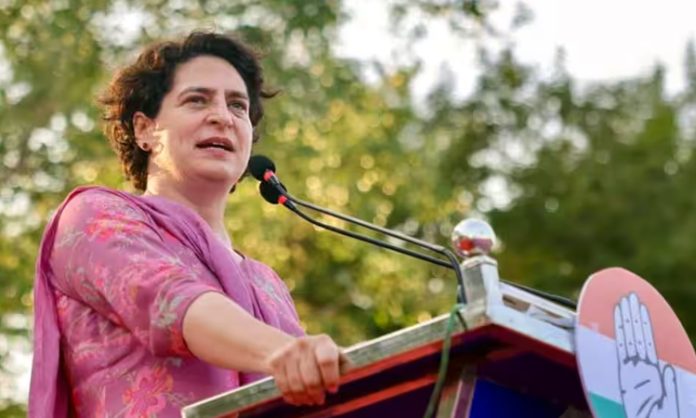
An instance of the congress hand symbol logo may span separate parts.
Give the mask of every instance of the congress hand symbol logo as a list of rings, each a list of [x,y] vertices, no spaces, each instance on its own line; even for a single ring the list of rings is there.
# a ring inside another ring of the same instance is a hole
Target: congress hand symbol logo
[[[653,327],[648,310],[635,293],[631,293],[621,299],[614,309],[614,322],[618,360],[620,389],[625,413],[627,418],[679,418],[678,392],[674,368],[668,364],[661,366],[658,358],[654,339]]]

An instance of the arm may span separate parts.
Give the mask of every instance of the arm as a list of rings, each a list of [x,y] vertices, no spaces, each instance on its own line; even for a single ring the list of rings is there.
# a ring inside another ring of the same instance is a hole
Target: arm
[[[198,297],[189,307],[183,319],[183,336],[190,351],[198,358],[220,367],[252,372],[272,373],[268,361],[274,351],[291,342],[294,338],[257,320],[228,298],[218,293],[209,292]]]
[[[181,334],[183,317],[190,304],[203,294],[213,292],[224,293],[219,285],[202,265],[183,261],[165,242],[165,237],[144,212],[120,197],[100,191],[89,190],[75,196],[68,203],[57,221],[55,241],[51,253],[50,263],[54,274],[52,280],[54,286],[63,293],[87,306],[108,322],[127,331],[154,355],[162,357],[192,357]]]
[[[297,404],[322,402],[325,389],[334,389],[338,384],[340,353],[335,343],[325,336],[292,337],[255,319],[225,295],[214,280],[203,280],[202,275],[209,274],[204,267],[184,263],[165,245],[159,231],[141,211],[115,196],[86,192],[75,197],[64,210],[60,220],[52,260],[56,274],[55,283],[59,289],[88,305],[98,313],[128,330],[156,356],[195,356],[220,367],[267,373],[274,377],[279,388],[289,402]]]
[[[325,397],[325,391],[337,392],[340,374],[339,367],[345,360],[338,347],[330,338],[324,335],[295,338],[263,323],[254,318],[229,299],[219,293],[205,293],[192,302],[183,319],[183,337],[192,353],[203,360],[218,366],[237,370],[263,372],[274,377],[277,385],[287,402],[294,404],[322,404]]]

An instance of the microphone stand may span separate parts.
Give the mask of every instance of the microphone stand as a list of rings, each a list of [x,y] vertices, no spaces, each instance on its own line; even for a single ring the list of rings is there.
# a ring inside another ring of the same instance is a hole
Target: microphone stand
[[[467,300],[464,290],[464,284],[463,275],[459,264],[454,254],[444,246],[434,244],[388,229],[378,226],[354,217],[330,210],[292,196],[277,178],[271,170],[272,175],[264,178],[263,182],[270,184],[284,199],[278,200],[281,204],[305,220],[319,227],[366,242],[434,264],[454,270],[458,284],[458,301],[465,304]],[[416,245],[447,257],[449,262],[394,245],[343,229],[335,227],[312,218],[301,211],[295,205],[303,207],[339,219],[343,220],[409,243]],[[575,309],[578,305],[573,301],[564,297],[537,290],[517,283],[501,280],[501,282],[552,301],[564,306]]]
[[[395,231],[390,230],[347,215],[341,214],[298,199],[289,194],[274,174],[264,182],[273,186],[277,192],[287,200],[278,199],[280,203],[308,222],[334,232],[360,240],[438,265],[450,268],[455,271],[459,289],[457,298],[459,302],[465,304],[467,300],[464,290],[464,283],[462,271],[456,258],[452,252],[443,246],[432,244]],[[369,237],[329,225],[314,219],[299,210],[294,204],[352,223],[362,226],[366,228],[422,247],[445,256],[449,259],[449,263],[442,260]]]
[[[461,303],[466,303],[466,297],[464,291],[464,284],[463,277],[459,263],[452,251],[443,246],[431,243],[385,228],[381,227],[351,216],[342,214],[313,204],[294,197],[285,190],[283,195],[290,201],[300,206],[349,222],[386,235],[421,247],[439,254],[443,255],[448,258],[449,263],[442,260],[418,253],[409,251],[410,255],[435,264],[453,269],[457,277],[457,281],[460,288],[459,297]],[[301,214],[297,210],[296,213]]]

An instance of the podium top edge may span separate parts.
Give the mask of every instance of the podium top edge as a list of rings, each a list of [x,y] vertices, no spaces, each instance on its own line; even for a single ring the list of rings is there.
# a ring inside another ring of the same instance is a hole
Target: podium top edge
[[[493,327],[523,339],[539,343],[548,349],[564,354],[574,355],[573,338],[573,329],[564,328],[503,305],[489,306],[474,303],[463,307],[458,312],[466,324],[466,330],[459,320],[454,323],[453,338],[486,327]],[[346,349],[345,353],[353,366],[341,379],[342,383],[353,381],[370,374],[367,370],[389,360],[416,350],[437,351],[444,338],[449,315],[445,314],[432,319],[374,339],[356,344]],[[182,418],[209,418],[242,411],[254,406],[279,398],[280,394],[273,379],[269,377],[253,383],[215,396],[184,407],[182,411]]]

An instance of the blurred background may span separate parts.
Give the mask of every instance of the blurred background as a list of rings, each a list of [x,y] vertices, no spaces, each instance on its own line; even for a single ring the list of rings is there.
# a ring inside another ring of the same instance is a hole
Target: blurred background
[[[350,0],[136,0],[0,0],[0,417],[24,417],[29,367],[34,262],[42,230],[51,212],[74,186],[95,183],[132,191],[101,132],[100,115],[94,100],[113,72],[152,40],[181,35],[195,28],[235,32],[265,53],[266,79],[283,93],[269,103],[256,152],[271,156],[290,191],[303,199],[441,244],[447,244],[454,224],[468,216],[482,217],[491,223],[502,242],[497,252],[502,278],[576,299],[583,283],[591,273],[609,266],[623,266],[649,280],[671,303],[693,340],[696,335],[696,113],[696,54],[691,43],[693,7],[674,0],[659,2],[636,1],[394,0],[368,1]],[[288,212],[259,200],[255,182],[247,178],[230,198],[227,225],[238,249],[275,267],[291,290],[307,331],[329,333],[343,346],[370,339],[446,312],[454,301],[455,279],[451,272],[313,228]]]

